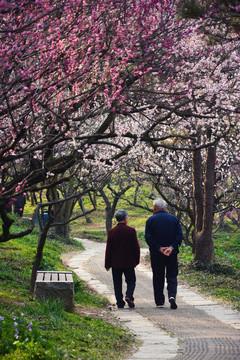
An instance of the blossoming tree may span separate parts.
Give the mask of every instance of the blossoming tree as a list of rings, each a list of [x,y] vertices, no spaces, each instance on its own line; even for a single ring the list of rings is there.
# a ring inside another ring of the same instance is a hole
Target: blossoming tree
[[[198,248],[203,260],[210,261],[212,254],[211,236],[213,215],[214,171],[221,143],[237,145],[237,128],[239,116],[239,35],[234,31],[229,31],[226,22],[216,23],[217,8],[213,6],[206,15],[202,14],[200,20],[187,20],[179,17],[179,6],[183,1],[165,0],[115,0],[109,1],[73,0],[57,1],[44,0],[11,2],[2,0],[0,4],[1,68],[0,109],[0,208],[3,230],[0,241],[6,241],[19,234],[10,234],[11,221],[4,208],[11,197],[19,193],[44,189],[53,189],[58,184],[71,177],[74,171],[84,173],[90,164],[105,171],[112,171],[121,156],[135,156],[151,149],[156,152],[161,148],[184,152],[189,150],[193,155],[193,184],[196,213],[195,226]],[[202,189],[202,171],[200,166],[203,155],[206,159],[205,186]]]
[[[52,188],[71,175],[72,169],[81,169],[86,161],[95,161],[96,166],[102,166],[111,157],[115,159],[124,154],[136,139],[130,139],[122,143],[120,139],[121,131],[116,134],[115,126],[119,118],[116,114],[124,114],[125,101],[128,91],[135,82],[139,82],[143,76],[151,71],[151,64],[156,65],[156,58],[164,53],[165,59],[162,66],[168,68],[166,55],[173,52],[174,43],[180,36],[182,24],[172,18],[174,1],[105,1],[101,0],[93,1],[78,0],[54,1],[43,0],[10,2],[3,0],[0,5],[1,67],[0,110],[0,164],[1,168],[0,207],[3,230],[0,240],[5,241],[20,234],[11,235],[10,230],[12,221],[6,213],[5,206],[11,197],[24,192]]]
[[[181,54],[181,68],[178,63],[174,69],[174,77],[168,77],[168,73],[155,74],[155,78],[151,80],[151,92],[149,87],[141,90],[141,97],[145,98],[145,102],[152,103],[152,114],[148,113],[148,126],[142,128],[142,134],[151,146],[141,161],[141,166],[152,167],[151,172],[156,174],[156,166],[162,168],[157,173],[168,175],[168,188],[179,188],[179,193],[186,196],[184,208],[194,220],[195,234],[195,260],[208,263],[213,259],[212,229],[214,214],[214,207],[220,204],[213,199],[227,198],[227,194],[232,194],[232,200],[227,199],[233,208],[239,200],[239,181],[235,181],[239,168],[239,80],[239,34],[232,25],[231,18],[228,23],[222,19],[217,23],[218,13],[223,9],[214,7],[208,11],[206,18],[203,11],[200,20],[194,20],[197,31],[191,32],[187,44],[183,41],[179,41],[179,50],[177,54]],[[184,174],[191,168],[190,183]],[[187,204],[190,193],[193,200],[191,207]],[[192,164],[189,163],[187,152],[192,153]],[[239,22],[239,9],[235,7],[235,14]],[[226,186],[220,191],[219,184]]]

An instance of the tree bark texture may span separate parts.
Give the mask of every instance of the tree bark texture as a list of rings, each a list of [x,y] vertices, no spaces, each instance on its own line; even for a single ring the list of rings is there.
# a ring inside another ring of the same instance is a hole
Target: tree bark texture
[[[39,232],[38,244],[37,251],[35,258],[34,264],[33,264],[31,277],[30,284],[30,292],[34,293],[34,288],[36,280],[37,272],[39,270],[41,263],[41,262],[43,255],[43,251],[47,236],[48,231],[50,227],[52,221],[50,219],[43,228]]]
[[[114,215],[114,210],[108,197],[104,191],[103,189],[99,189],[101,190],[99,191],[106,205],[105,211],[106,217],[105,223],[106,229],[107,234],[108,232],[112,227],[112,219]]]
[[[195,209],[194,208],[195,216],[195,232],[198,232],[202,230],[203,216],[203,200],[204,196],[203,189],[203,171],[201,150],[199,149],[198,149],[193,152],[192,166],[193,176],[193,193]]]
[[[68,200],[61,204],[55,205],[55,220],[56,224],[55,227],[55,232],[56,236],[58,236],[62,237],[68,242],[69,242],[70,236],[70,228],[69,221],[71,218],[72,214],[76,201],[75,199],[70,199],[72,200]],[[71,179],[68,184],[64,187],[63,192],[63,196],[65,197],[71,190],[73,186],[73,179]],[[57,189],[55,189],[55,193],[53,193],[53,198],[56,199],[59,197],[58,192],[57,194]]]
[[[55,218],[56,223],[64,223],[62,224],[57,224],[55,227],[55,231],[57,236],[64,237],[67,242],[69,241],[70,231],[70,227],[69,223],[65,223],[70,220],[72,213],[73,206],[74,200],[68,200],[61,205],[61,209],[58,212]]]
[[[106,223],[106,228],[107,234],[108,232],[112,227],[112,221],[114,214],[114,209],[111,209],[113,208],[107,206],[105,210],[106,212],[106,218],[105,225]]]
[[[0,204],[0,215],[3,222],[2,227],[2,235],[0,235],[0,242],[7,242],[9,239],[10,230],[11,226],[14,221],[14,220],[9,217],[8,216],[5,208],[5,204]]]
[[[82,198],[79,198],[78,201],[80,207],[83,213],[87,212],[86,211]],[[91,219],[90,218],[86,213],[85,218],[87,223],[91,223]]]
[[[207,149],[205,169],[205,174],[203,186],[203,191],[204,195],[203,200],[203,207],[199,202],[199,198],[195,199],[196,211],[202,211],[204,213],[196,214],[197,220],[195,227],[195,239],[196,243],[195,254],[195,261],[198,261],[202,263],[209,264],[214,256],[214,251],[212,238],[213,216],[214,196],[215,174],[216,148],[213,145]],[[202,216],[202,224],[198,221]],[[197,174],[197,169],[196,171],[195,177]]]

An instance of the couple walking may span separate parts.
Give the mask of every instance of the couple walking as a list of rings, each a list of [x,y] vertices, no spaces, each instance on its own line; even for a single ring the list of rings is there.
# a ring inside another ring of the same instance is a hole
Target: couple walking
[[[145,239],[149,247],[151,260],[151,264],[153,275],[153,286],[155,303],[157,307],[163,308],[165,301],[164,291],[165,275],[167,280],[167,291],[171,309],[177,309],[176,301],[178,266],[177,258],[178,250],[183,238],[182,231],[179,221],[175,216],[166,212],[166,202],[162,199],[157,199],[153,201],[153,215],[147,219],[145,230]],[[134,293],[136,282],[135,267],[139,264],[140,258],[140,248],[135,229],[127,225],[128,219],[128,213],[124,210],[118,210],[115,215],[118,224],[108,232],[107,242],[105,256],[105,267],[107,271],[112,267],[112,273],[115,296],[118,308],[124,308],[126,302],[130,308],[134,308]],[[122,286],[122,275],[124,274],[127,286],[125,300],[123,299]]]

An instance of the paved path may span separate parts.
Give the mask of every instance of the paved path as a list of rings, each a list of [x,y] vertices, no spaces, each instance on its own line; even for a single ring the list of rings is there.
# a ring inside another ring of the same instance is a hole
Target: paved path
[[[141,264],[136,269],[137,283],[135,294],[135,309],[126,309],[113,311],[114,315],[140,338],[143,343],[139,350],[127,360],[140,360],[144,359],[151,360],[161,359],[194,360],[240,360],[240,312],[224,308],[217,303],[198,294],[183,286],[178,286],[177,310],[171,310],[168,303],[164,309],[156,308],[153,299],[151,272],[148,267]],[[68,266],[82,279],[100,294],[107,297],[111,303],[115,304],[111,273],[104,270],[104,258],[105,244],[98,243],[87,240],[79,239],[83,244],[86,250],[75,255],[68,260]]]

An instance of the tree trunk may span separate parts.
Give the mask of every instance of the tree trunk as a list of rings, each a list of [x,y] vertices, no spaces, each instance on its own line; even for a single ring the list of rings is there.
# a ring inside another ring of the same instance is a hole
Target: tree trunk
[[[112,208],[107,206],[106,209],[106,220],[105,225],[106,223],[106,228],[107,234],[108,232],[112,227],[113,212]]]
[[[200,228],[196,228],[196,239],[195,260],[206,264],[210,263],[214,256],[214,251],[212,237],[213,218],[214,218],[213,212],[214,198],[215,172],[216,150],[214,146],[207,148],[207,154],[205,170],[204,187],[203,213],[201,231]],[[198,226],[198,222],[196,225]]]
[[[112,227],[112,223],[113,213],[111,203],[108,198],[108,197],[105,193],[103,189],[103,188],[99,190],[99,191],[106,205],[105,211],[106,215],[105,223],[106,229],[107,234],[108,232]]]
[[[33,192],[30,193],[31,200],[31,204],[33,207],[36,203],[37,206],[37,198],[35,193]]]
[[[115,196],[115,197],[111,206],[110,201],[106,207],[106,231],[108,232],[112,227],[112,220],[114,216],[114,214],[116,210],[117,205],[120,198],[119,196]]]
[[[192,163],[192,169],[193,187],[194,209],[194,214],[195,218],[194,223],[194,229],[192,238],[193,244],[192,250],[195,255],[196,247],[196,234],[202,230],[203,214],[203,197],[204,199],[203,190],[203,175],[201,150],[197,149],[193,152]]]
[[[119,184],[120,191],[116,191],[111,185],[111,178],[108,178],[104,185],[99,191],[106,205],[105,211],[106,213],[106,222],[105,220],[106,228],[107,233],[112,227],[112,220],[114,216],[118,202],[123,194],[125,194],[127,190],[131,187],[131,183],[124,187],[121,187],[121,184],[117,183]],[[111,192],[111,196],[110,197],[106,194],[108,193],[104,191],[104,189],[107,184],[107,189]],[[112,198],[112,204],[110,199]]]
[[[83,215],[86,211],[82,198],[80,197],[78,200],[79,205],[83,213]],[[85,218],[87,223],[91,223],[91,219],[90,218],[86,213]]]
[[[193,152],[192,167],[193,175],[193,193],[195,209],[194,208],[195,216],[195,231],[198,232],[202,230],[203,216],[203,200],[204,198],[202,184],[203,184],[202,169],[202,160],[201,151],[202,150],[198,149]]]
[[[40,230],[39,234],[37,251],[32,269],[31,279],[30,284],[30,292],[34,293],[34,288],[36,280],[37,271],[39,270],[41,262],[43,255],[43,251],[47,236],[47,234],[51,224],[51,220],[50,219],[44,227],[43,227],[42,231]]]
[[[0,215],[3,223],[2,226],[2,235],[0,235],[0,242],[7,242],[9,239],[11,225],[12,225],[14,221],[12,218],[8,217],[7,210],[6,212],[5,204],[0,204]]]
[[[63,237],[68,243],[70,239],[70,228],[69,221],[71,218],[73,210],[75,203],[75,199],[70,199],[72,200],[68,200],[61,204],[56,204],[54,208],[55,220],[56,223],[55,228],[55,235],[58,236]],[[64,188],[62,190],[63,197],[67,196],[69,192],[69,188],[71,191],[73,184],[74,179],[71,179],[67,186],[63,183]],[[59,197],[57,189],[52,189],[51,192],[52,192],[51,197],[54,199],[58,199]]]
[[[55,220],[58,223],[63,223],[61,226],[60,224],[55,226],[55,231],[57,236],[64,237],[67,242],[69,242],[70,238],[70,227],[69,223],[65,223],[71,218],[72,213],[73,205],[74,200],[70,200],[63,203],[60,209],[56,215]]]

